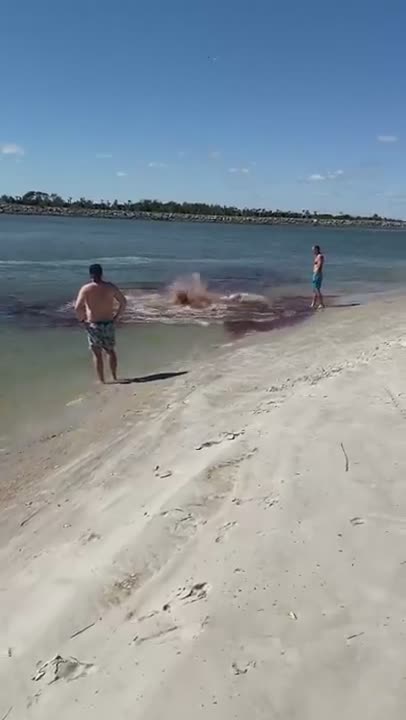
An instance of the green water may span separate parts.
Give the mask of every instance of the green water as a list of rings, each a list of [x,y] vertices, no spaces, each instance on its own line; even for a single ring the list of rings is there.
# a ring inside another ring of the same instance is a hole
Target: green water
[[[7,447],[10,441],[18,436],[21,441],[37,438],[41,434],[63,428],[69,416],[71,406],[79,409],[97,389],[85,335],[81,329],[71,328],[42,328],[30,330],[13,327],[2,328],[2,350],[0,354],[0,447]],[[117,333],[119,360],[119,375],[123,378],[145,377],[155,374],[189,369],[194,360],[225,340],[221,326],[207,327],[134,325],[120,328]]]

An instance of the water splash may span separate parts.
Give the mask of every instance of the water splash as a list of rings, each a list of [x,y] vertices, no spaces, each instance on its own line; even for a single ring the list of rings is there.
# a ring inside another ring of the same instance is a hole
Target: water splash
[[[215,296],[208,291],[207,285],[203,282],[199,273],[194,273],[187,277],[176,280],[170,288],[170,300],[174,305],[199,309],[206,308],[215,303]]]

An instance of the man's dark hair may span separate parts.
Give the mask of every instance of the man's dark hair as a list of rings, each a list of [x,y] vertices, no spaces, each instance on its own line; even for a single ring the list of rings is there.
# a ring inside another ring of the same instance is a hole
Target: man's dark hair
[[[90,265],[89,270],[89,274],[92,279],[96,282],[100,282],[102,278],[103,274],[103,270],[101,265],[97,263]]]
[[[315,245],[314,248],[315,253],[320,254],[321,252],[320,246],[319,245]]]

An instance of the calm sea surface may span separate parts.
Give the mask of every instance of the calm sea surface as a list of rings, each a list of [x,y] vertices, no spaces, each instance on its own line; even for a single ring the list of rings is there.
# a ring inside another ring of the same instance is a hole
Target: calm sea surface
[[[125,289],[129,299],[126,324],[120,335],[122,373],[127,374],[164,370],[181,358],[186,361],[189,355],[239,334],[238,328],[265,329],[276,313],[292,317],[303,312],[308,302],[313,243],[320,244],[326,256],[325,292],[337,302],[348,299],[365,299],[370,294],[403,290],[406,285],[406,233],[394,231],[229,225],[156,223],[136,221],[0,216],[0,327],[3,341],[0,356],[0,437],[5,443],[10,434],[31,425],[33,413],[52,413],[87,391],[92,377],[88,364],[85,341],[74,320],[71,302],[78,288],[87,278],[87,266],[94,261],[102,262],[107,277]],[[229,303],[221,299],[211,308],[198,312],[170,306],[167,287],[180,278],[186,278],[196,272],[219,297],[239,292],[265,296],[267,303]]]

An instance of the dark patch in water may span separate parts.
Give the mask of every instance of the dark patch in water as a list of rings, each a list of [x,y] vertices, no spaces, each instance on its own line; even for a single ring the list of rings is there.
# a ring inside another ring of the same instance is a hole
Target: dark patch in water
[[[177,281],[169,289],[161,287],[154,289],[131,289],[126,291],[128,306],[123,320],[124,324],[148,324],[152,323],[209,325],[214,324],[222,324],[228,333],[235,339],[251,332],[264,332],[298,323],[310,315],[309,298],[297,296],[268,297],[264,294],[252,294],[248,292],[230,293],[229,282],[226,294],[223,287],[210,291],[201,280],[198,273]],[[6,302],[1,304],[1,314],[6,321],[16,323],[25,328],[33,330],[37,327],[75,327],[77,323],[72,302],[27,302],[14,297],[9,297]]]
[[[228,334],[234,339],[238,339],[249,333],[264,332],[269,332],[273,330],[285,328],[300,323],[310,316],[314,311],[309,308],[309,299],[302,297],[289,297],[275,299],[272,304],[272,317],[267,317],[263,319],[251,318],[247,316],[243,318],[225,319],[224,323],[224,327]]]

